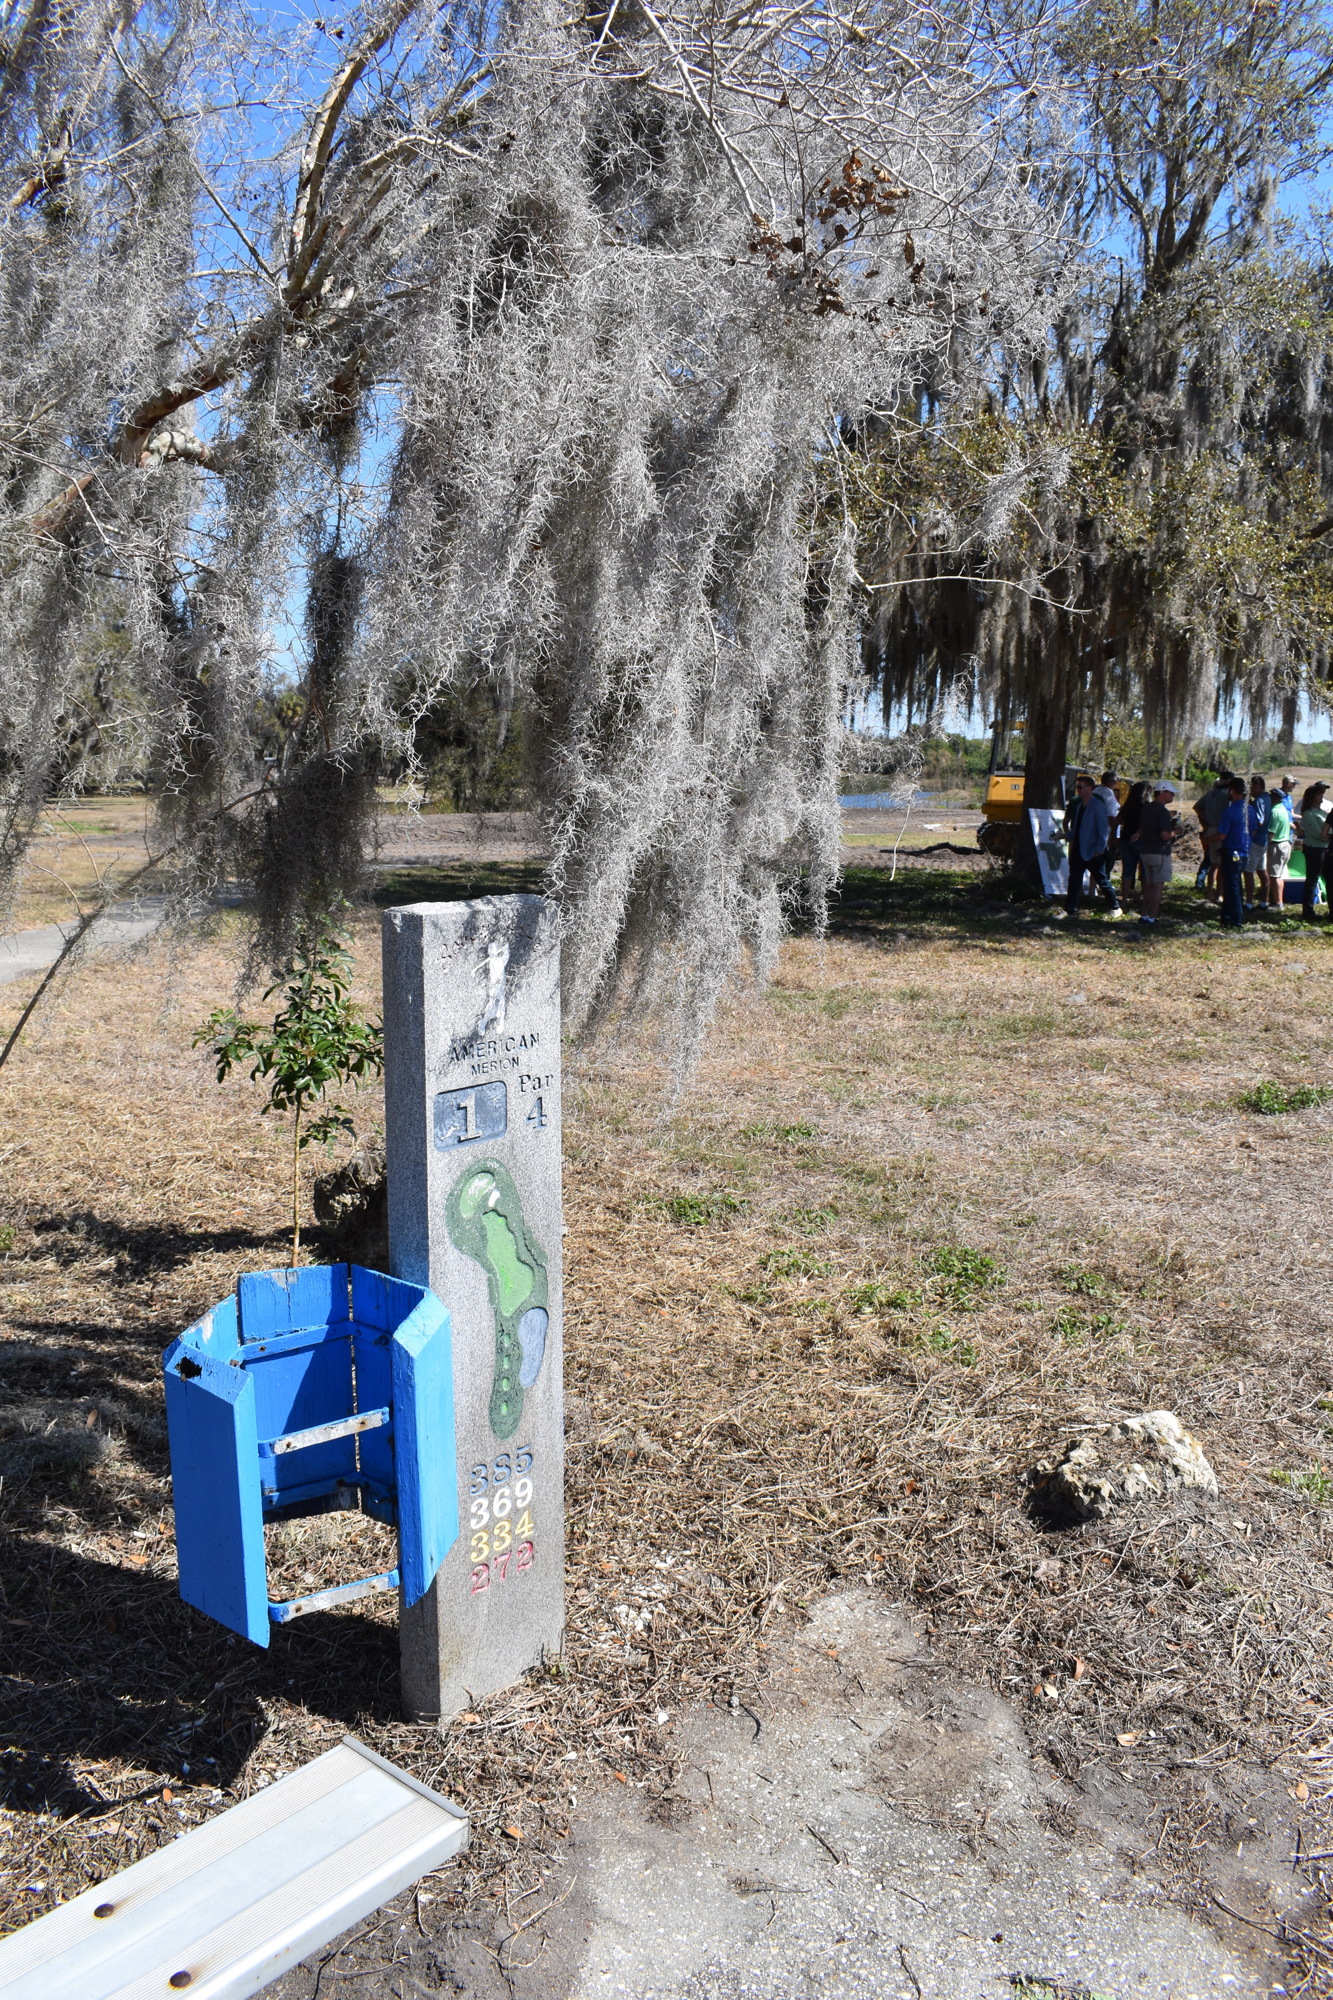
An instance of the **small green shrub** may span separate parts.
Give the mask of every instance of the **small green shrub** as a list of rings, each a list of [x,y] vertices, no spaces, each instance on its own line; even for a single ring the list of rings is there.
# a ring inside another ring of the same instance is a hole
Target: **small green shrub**
[[[1115,1287],[1102,1273],[1068,1264],[1058,1272],[1059,1281],[1064,1289],[1085,1296],[1098,1299],[1108,1298],[1114,1295]]]
[[[1238,1100],[1241,1108],[1260,1115],[1280,1115],[1317,1107],[1327,1102],[1332,1093],[1328,1087],[1312,1085],[1287,1086],[1273,1080],[1265,1080],[1244,1093]]]
[[[744,1211],[748,1205],[744,1199],[726,1191],[716,1191],[705,1194],[682,1194],[665,1199],[664,1206],[673,1221],[688,1226],[702,1226]]]
[[[293,1113],[291,1171],[292,1263],[299,1263],[301,1219],[300,1156],[311,1143],[332,1144],[340,1134],[354,1135],[354,1122],[340,1104],[328,1105],[317,1118],[310,1115],[333,1087],[361,1086],[383,1071],[384,1053],[382,1022],[363,1020],[360,1008],[349,997],[353,961],[336,910],[315,924],[281,976],[264,993],[266,1001],[282,990],[285,1004],[269,1025],[241,1020],[233,1008],[217,1008],[193,1035],[194,1046],[208,1045],[219,1085],[246,1060],[252,1060],[251,1081],[267,1080],[267,1099],[260,1112]]]
[[[938,1246],[923,1259],[926,1268],[938,1278],[945,1280],[949,1295],[962,1300],[1003,1284],[1006,1276],[1005,1270],[988,1254],[955,1245]]]
[[[1273,1483],[1292,1491],[1304,1494],[1318,1505],[1323,1506],[1333,1503],[1333,1475],[1322,1463],[1300,1472],[1293,1472],[1281,1469],[1273,1469],[1269,1475]]]

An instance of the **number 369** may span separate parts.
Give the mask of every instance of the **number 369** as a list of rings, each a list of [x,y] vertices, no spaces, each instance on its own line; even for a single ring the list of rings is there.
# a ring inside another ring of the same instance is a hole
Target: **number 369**
[[[529,1506],[533,1492],[533,1484],[530,1478],[520,1477],[509,1484],[495,1487],[490,1495],[480,1494],[470,1500],[470,1526],[474,1531],[486,1526],[492,1519],[498,1523],[507,1519],[516,1508],[521,1512]]]

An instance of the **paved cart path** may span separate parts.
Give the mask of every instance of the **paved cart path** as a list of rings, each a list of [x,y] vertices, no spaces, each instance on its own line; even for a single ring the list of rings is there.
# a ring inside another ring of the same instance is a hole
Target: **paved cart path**
[[[51,967],[76,926],[73,922],[31,928],[0,937],[0,986]],[[82,949],[86,951],[123,947],[145,938],[159,927],[165,908],[165,897],[146,897],[134,902],[115,904],[93,925]]]

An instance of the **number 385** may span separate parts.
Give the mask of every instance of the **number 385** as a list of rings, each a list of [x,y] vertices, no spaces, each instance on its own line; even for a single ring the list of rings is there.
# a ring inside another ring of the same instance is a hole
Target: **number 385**
[[[492,1488],[509,1482],[513,1477],[527,1473],[533,1465],[534,1454],[531,1448],[523,1447],[512,1453],[502,1453],[489,1463],[478,1463],[471,1468],[469,1492],[471,1498],[487,1494]]]

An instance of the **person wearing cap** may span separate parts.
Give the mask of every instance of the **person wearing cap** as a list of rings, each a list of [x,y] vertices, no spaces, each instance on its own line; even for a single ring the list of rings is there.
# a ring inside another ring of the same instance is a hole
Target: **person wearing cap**
[[[1256,773],[1250,777],[1247,807],[1249,842],[1243,877],[1246,908],[1264,907],[1268,899],[1267,864],[1270,806],[1266,778]]]
[[[1275,787],[1269,794],[1269,811],[1267,873],[1269,906],[1282,909],[1284,900],[1284,887],[1292,849],[1293,823],[1290,801],[1282,790]]]
[[[1222,895],[1222,926],[1230,928],[1242,928],[1244,924],[1244,909],[1242,893],[1242,878],[1249,847],[1249,827],[1246,780],[1233,776],[1228,785],[1228,803],[1219,823],[1219,837],[1217,856]]]
[[[1172,808],[1177,795],[1176,786],[1165,780],[1154,787],[1152,799],[1144,803],[1139,821],[1137,840],[1139,863],[1143,883],[1139,926],[1150,928],[1157,924],[1165,885],[1173,876],[1171,849],[1180,832],[1179,823]]]

